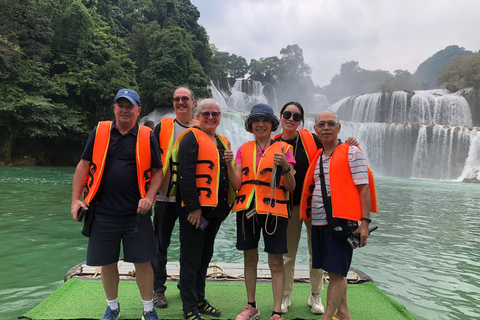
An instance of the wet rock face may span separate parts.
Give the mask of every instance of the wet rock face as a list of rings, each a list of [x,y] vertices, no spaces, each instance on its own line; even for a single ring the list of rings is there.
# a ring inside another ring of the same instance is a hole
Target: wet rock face
[[[480,180],[476,178],[466,178],[461,182],[466,183],[480,183]]]
[[[468,102],[472,115],[472,125],[476,127],[480,126],[480,90],[478,89],[474,89],[463,95]]]

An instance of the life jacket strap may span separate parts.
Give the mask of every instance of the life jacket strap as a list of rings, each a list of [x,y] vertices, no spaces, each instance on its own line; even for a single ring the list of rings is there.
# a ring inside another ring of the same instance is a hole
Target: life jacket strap
[[[274,198],[269,198],[265,197],[264,199],[263,197],[263,202],[268,205],[270,205],[273,209],[277,203],[280,204],[288,204],[291,202],[288,200],[278,200]]]
[[[207,193],[207,195],[206,195],[209,199],[211,196],[212,192],[210,188],[202,187],[197,187],[198,195],[200,196],[201,191],[206,191]]]
[[[211,184],[212,178],[212,176],[208,174],[199,174],[195,176],[197,177],[195,178],[205,178],[207,179],[206,183],[209,184]]]
[[[197,160],[197,164],[207,164],[209,165],[209,169],[211,170],[213,169],[214,165],[213,161],[209,160]]]
[[[252,184],[257,185],[266,186],[270,187],[270,183],[258,180],[246,180],[242,182],[241,185],[242,186],[246,184]],[[281,186],[277,188],[280,189],[286,192],[286,190],[285,186]]]

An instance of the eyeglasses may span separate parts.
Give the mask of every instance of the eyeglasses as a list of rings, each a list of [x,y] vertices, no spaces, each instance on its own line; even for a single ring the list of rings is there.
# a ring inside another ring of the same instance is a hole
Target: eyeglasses
[[[214,118],[215,118],[219,117],[221,113],[219,112],[202,112],[200,113],[203,117],[203,118],[207,119],[211,116],[210,115]]]
[[[288,111],[284,111],[282,115],[282,117],[286,120],[290,119],[292,116],[292,112]],[[293,113],[293,120],[296,122],[298,122],[302,120],[302,115],[299,113]]]
[[[252,123],[258,124],[261,123],[274,123],[268,118],[261,118],[255,117],[257,118],[252,119]]]
[[[331,127],[331,128],[336,126],[337,122],[332,121],[326,122],[321,121],[316,124],[317,127],[322,128],[326,126]]]
[[[183,97],[179,98],[181,97],[176,97],[172,100],[176,103],[180,102],[180,100],[184,103],[188,102],[190,99],[190,97],[184,96]]]

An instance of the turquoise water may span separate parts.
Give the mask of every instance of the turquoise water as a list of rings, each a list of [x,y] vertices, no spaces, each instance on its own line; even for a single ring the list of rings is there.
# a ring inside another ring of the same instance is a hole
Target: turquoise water
[[[372,234],[367,247],[355,250],[353,266],[369,274],[380,288],[390,296],[406,306],[408,310],[421,319],[427,320],[442,319],[480,319],[480,309],[477,305],[480,300],[480,211],[480,185],[443,181],[385,178],[378,177],[377,182],[380,214],[373,217],[379,229]],[[73,266],[85,260],[87,239],[80,234],[81,224],[71,220],[70,209],[71,182],[75,168],[0,167],[0,275],[0,319],[15,319],[37,305],[62,284],[66,272]],[[235,222],[232,214],[220,229],[213,261],[242,263],[242,253],[235,249]],[[297,260],[299,264],[308,264],[308,258],[305,236],[302,241]],[[178,260],[178,228],[174,233],[170,260]],[[266,263],[266,253],[260,252],[261,263]]]

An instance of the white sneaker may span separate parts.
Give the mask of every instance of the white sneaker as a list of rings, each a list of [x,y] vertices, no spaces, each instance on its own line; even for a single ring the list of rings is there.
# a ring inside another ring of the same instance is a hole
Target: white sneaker
[[[312,307],[311,308],[311,312],[314,314],[323,314],[324,312],[324,306],[322,305],[321,298],[320,294],[318,292],[317,294],[311,293],[311,294],[308,300],[308,306]]]
[[[288,295],[284,295],[282,298],[281,309],[280,313],[287,313],[288,311],[288,307],[291,305],[291,301],[289,296]]]

